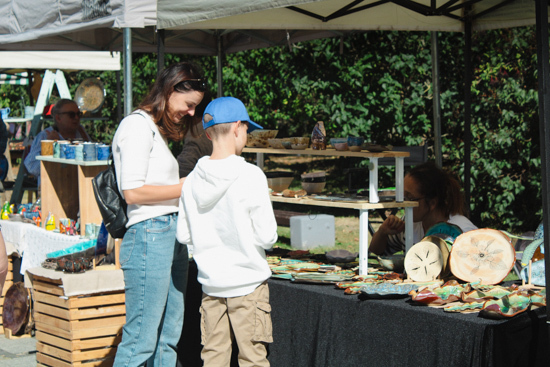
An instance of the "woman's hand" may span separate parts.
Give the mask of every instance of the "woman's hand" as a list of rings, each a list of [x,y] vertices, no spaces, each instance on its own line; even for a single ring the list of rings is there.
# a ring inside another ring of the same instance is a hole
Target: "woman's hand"
[[[404,231],[405,229],[405,225],[404,221],[397,217],[393,215],[389,215],[385,221],[382,224],[379,229],[379,231],[387,236],[389,235],[393,235],[398,234]]]
[[[382,224],[376,233],[372,237],[371,242],[369,246],[369,251],[379,255],[383,254],[386,248],[389,235],[394,235],[403,232],[405,229],[405,225],[404,221],[394,215],[390,215]]]

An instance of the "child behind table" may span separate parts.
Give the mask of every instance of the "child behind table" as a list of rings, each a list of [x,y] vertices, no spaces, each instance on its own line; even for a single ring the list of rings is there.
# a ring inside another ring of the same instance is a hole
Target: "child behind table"
[[[182,243],[188,244],[198,268],[198,281],[202,284],[201,324],[203,348],[201,354],[205,366],[228,366],[231,358],[232,342],[236,341],[239,351],[239,361],[240,365],[269,366],[266,353],[266,343],[272,342],[268,281],[271,272],[266,260],[265,250],[270,249],[277,239],[277,227],[269,195],[266,176],[260,168],[245,161],[240,155],[247,141],[247,132],[261,127],[249,119],[246,108],[240,100],[232,97],[224,97],[213,100],[207,107],[203,116],[203,125],[208,136],[214,142],[212,155],[201,158],[183,184],[177,228],[177,238]]]

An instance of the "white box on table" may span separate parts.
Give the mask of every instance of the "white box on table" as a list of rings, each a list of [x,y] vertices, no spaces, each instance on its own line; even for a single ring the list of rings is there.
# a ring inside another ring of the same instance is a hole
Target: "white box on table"
[[[335,240],[335,217],[332,215],[321,214],[317,215],[292,216],[290,219],[291,245],[293,248],[305,250],[317,247],[330,247],[334,246]]]

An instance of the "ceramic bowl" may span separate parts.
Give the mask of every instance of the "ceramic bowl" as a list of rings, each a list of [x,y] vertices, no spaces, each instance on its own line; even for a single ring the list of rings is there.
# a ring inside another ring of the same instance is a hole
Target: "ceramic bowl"
[[[358,252],[352,252],[342,249],[335,249],[337,250],[332,250],[325,253],[327,260],[333,263],[345,263],[354,261],[357,257],[358,256]]]
[[[331,138],[330,141],[331,144],[334,149],[338,151],[344,151],[349,150],[349,148],[347,142],[347,138]]]
[[[292,149],[292,142],[289,140],[285,140],[287,139],[283,140],[281,144],[282,144],[282,146],[286,149]]]
[[[378,259],[381,266],[388,270],[393,271],[398,273],[402,273],[404,269],[404,260],[405,256],[403,255],[393,255],[389,256],[379,256]]]
[[[298,143],[298,144],[293,143],[292,145],[291,143],[291,148],[294,150],[303,150],[307,149],[308,145],[306,144],[302,144]]]
[[[282,143],[283,143],[283,139],[279,139],[275,138],[273,139],[268,139],[268,143],[272,148],[277,149],[285,149],[285,148]]]
[[[266,148],[269,146],[268,139],[272,139],[276,137],[278,130],[270,130],[258,129],[248,134],[246,146],[249,147],[257,147]]]
[[[307,148],[308,145],[309,147],[310,139],[309,137],[308,137],[293,137],[289,138],[292,144],[305,144]]]
[[[350,149],[355,146],[357,146],[362,147],[360,146],[364,143],[364,139],[365,138],[361,137],[348,136],[347,141],[348,145],[350,148]]]
[[[309,194],[313,194],[322,193],[323,190],[326,184],[326,182],[302,182],[302,189],[306,191]]]

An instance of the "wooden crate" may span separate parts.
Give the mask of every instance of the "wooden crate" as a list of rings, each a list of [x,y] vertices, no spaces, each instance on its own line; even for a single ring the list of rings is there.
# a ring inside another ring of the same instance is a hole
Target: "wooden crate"
[[[0,298],[0,333],[4,333],[3,323],[2,319],[3,311],[3,307],[5,295],[10,287],[13,285],[13,259],[11,254],[9,257],[8,255],[8,271],[7,275]]]
[[[34,304],[33,314],[35,323],[37,346],[37,366],[61,367],[66,366],[112,366],[117,346],[121,342],[122,328],[125,322],[125,296],[123,291],[66,297],[61,286],[61,280],[56,280],[35,276],[32,289]]]

